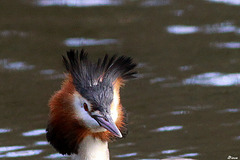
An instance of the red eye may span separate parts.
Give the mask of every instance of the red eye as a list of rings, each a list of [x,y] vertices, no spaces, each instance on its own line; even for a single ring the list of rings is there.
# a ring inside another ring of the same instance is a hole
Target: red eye
[[[85,102],[83,105],[86,112],[87,111],[88,113],[88,106]]]

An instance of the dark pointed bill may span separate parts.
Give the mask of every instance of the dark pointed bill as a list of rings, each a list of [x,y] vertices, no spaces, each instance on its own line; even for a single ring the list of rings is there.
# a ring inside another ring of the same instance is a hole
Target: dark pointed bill
[[[111,118],[108,118],[107,121],[104,117],[100,116],[93,116],[93,117],[99,124],[99,125],[103,127],[112,133],[117,137],[122,138],[122,135],[120,131],[115,124]]]

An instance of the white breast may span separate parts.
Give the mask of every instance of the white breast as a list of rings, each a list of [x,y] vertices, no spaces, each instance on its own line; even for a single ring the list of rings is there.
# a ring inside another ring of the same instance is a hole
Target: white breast
[[[100,139],[94,138],[91,136],[87,136],[87,137],[83,139],[83,141],[79,144],[78,155],[74,154],[72,157],[72,160],[109,160],[109,156],[108,143],[106,142],[102,142]]]

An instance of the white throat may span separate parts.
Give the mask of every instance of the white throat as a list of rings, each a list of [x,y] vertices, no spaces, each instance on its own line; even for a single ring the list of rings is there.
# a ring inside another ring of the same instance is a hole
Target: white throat
[[[72,160],[109,160],[109,156],[108,143],[106,142],[104,142],[97,138],[95,138],[91,136],[87,136],[87,137],[83,139],[83,141],[79,144],[78,155],[74,154],[73,156],[72,154]]]

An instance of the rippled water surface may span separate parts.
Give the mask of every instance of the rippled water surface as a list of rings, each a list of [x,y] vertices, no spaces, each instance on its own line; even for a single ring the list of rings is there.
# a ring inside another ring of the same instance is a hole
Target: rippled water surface
[[[53,92],[59,89],[64,76],[64,69],[61,63],[61,55],[71,48],[78,49],[85,48],[93,60],[106,54],[123,54],[133,57],[135,61],[139,63],[138,68],[139,73],[138,78],[129,82],[122,90],[121,99],[129,114],[129,134],[127,138],[110,144],[111,159],[138,160],[158,160],[172,157],[198,159],[226,159],[230,156],[240,158],[240,103],[239,99],[240,93],[240,0],[235,0],[103,0],[13,0],[9,1],[0,1],[0,107],[0,159],[70,159],[57,153],[46,141],[45,132],[48,116],[48,101]]]

